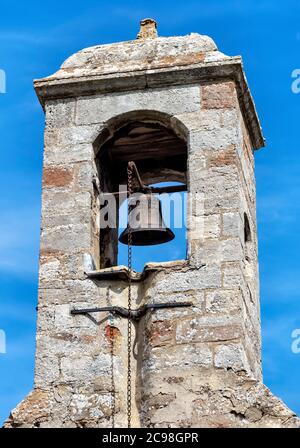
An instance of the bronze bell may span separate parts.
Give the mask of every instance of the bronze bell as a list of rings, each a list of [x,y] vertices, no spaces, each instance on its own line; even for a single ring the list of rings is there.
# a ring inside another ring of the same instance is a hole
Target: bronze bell
[[[127,228],[120,234],[119,241],[124,244],[128,244],[128,240],[129,226],[130,226],[132,238],[132,246],[143,246],[161,244],[171,241],[175,236],[172,230],[166,227],[162,217],[161,206],[160,200],[154,194],[140,194],[136,196],[134,195],[129,199],[129,215]]]

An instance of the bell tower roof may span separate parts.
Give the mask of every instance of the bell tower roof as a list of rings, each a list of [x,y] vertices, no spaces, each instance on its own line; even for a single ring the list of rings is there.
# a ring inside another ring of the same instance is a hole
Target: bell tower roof
[[[125,91],[166,86],[198,83],[213,79],[233,79],[236,83],[241,108],[251,136],[254,149],[264,146],[264,140],[252,96],[251,96],[243,68],[241,56],[228,56],[219,51],[214,41],[210,37],[196,33],[183,36],[159,37],[157,33],[157,23],[152,19],[143,19],[141,23],[140,30],[135,40],[94,46],[86,48],[74,54],[63,63],[58,71],[48,77],[35,80],[34,85],[42,106],[49,99],[89,95],[97,93],[107,93],[115,91]]]
[[[227,60],[231,58],[218,51],[216,44],[210,37],[196,33],[192,33],[184,36],[162,37],[155,36],[156,31],[156,27],[151,28],[141,25],[141,29],[135,40],[94,46],[83,49],[72,55],[63,63],[58,71],[43,80],[65,79],[78,78],[83,76],[110,75],[114,73],[120,73],[146,70],[163,68],[175,66],[185,66],[207,62]]]

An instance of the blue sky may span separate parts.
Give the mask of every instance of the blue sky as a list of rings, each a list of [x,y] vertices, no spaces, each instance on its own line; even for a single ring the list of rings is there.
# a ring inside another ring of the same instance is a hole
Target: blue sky
[[[33,376],[36,305],[43,136],[43,114],[32,87],[32,80],[53,73],[68,56],[84,47],[135,38],[140,18],[153,17],[158,21],[160,35],[180,35],[196,32],[212,36],[222,52],[231,55],[242,54],[250,87],[255,100],[267,142],[267,148],[256,153],[257,200],[258,212],[264,382],[292,408],[300,414],[300,355],[291,353],[292,330],[300,327],[300,271],[298,258],[300,251],[299,229],[300,211],[300,193],[299,118],[300,96],[291,92],[292,70],[300,67],[300,3],[296,0],[281,2],[272,0],[250,1],[219,0],[175,1],[94,1],[21,1],[0,0],[0,69],[5,70],[7,77],[7,94],[0,94],[0,183],[1,187],[0,204],[0,329],[5,330],[7,337],[7,354],[0,354],[0,423],[31,388]]]

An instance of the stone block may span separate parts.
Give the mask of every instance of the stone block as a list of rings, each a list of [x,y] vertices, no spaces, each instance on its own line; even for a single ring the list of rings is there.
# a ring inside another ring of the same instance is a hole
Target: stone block
[[[242,330],[238,318],[230,316],[201,316],[197,317],[193,317],[184,319],[177,323],[176,332],[176,343],[186,343],[190,344],[193,342],[213,342],[231,340],[240,338],[242,335]]]
[[[217,239],[211,240],[198,240],[192,241],[191,248],[191,262],[197,266],[201,266],[203,264],[211,264],[213,263],[220,264],[227,261],[228,262],[239,261],[243,259],[243,252],[240,240],[235,238],[230,238],[232,239],[222,240]]]
[[[219,214],[212,214],[214,215],[210,215],[204,216],[204,220],[203,225],[204,223],[204,237],[205,239],[218,238],[220,237],[221,229],[221,218]]]
[[[87,224],[91,225],[91,218],[90,214],[83,208],[74,209],[72,212],[66,212],[63,208],[59,208],[55,213],[51,210],[48,212],[45,210],[42,217],[42,228],[44,229],[49,228],[71,226],[77,225]]]
[[[56,129],[70,125],[74,124],[75,116],[75,110],[76,100],[72,98],[70,99],[64,98],[66,99],[53,100],[47,101],[45,105],[46,125],[48,129]]]
[[[222,235],[225,237],[239,237],[242,242],[243,242],[244,238],[243,237],[243,223],[240,214],[237,212],[233,212],[231,213],[224,213],[222,217]]]
[[[72,191],[61,191],[53,189],[48,189],[43,191],[42,206],[42,216],[46,215],[55,214],[68,213],[74,214],[77,209],[86,209],[87,214],[91,209],[91,194],[88,192],[79,192],[75,193]]]
[[[195,130],[190,133],[189,141],[190,145],[190,149],[191,153],[196,153],[204,150],[215,151],[226,150],[230,146],[238,144],[237,131],[235,128],[228,128],[222,127],[218,129],[206,130]]]
[[[111,377],[111,354],[100,353],[102,354],[94,357],[84,355],[82,356],[66,356],[61,359],[61,371],[62,379],[67,382],[71,382],[76,381],[80,384],[84,384],[88,381],[92,382],[99,376],[105,376]],[[123,365],[121,369],[120,359],[115,356],[114,361],[115,377],[121,379],[125,372]]]
[[[215,349],[214,364],[216,368],[227,369],[231,369],[234,371],[241,371],[250,372],[250,368],[247,360],[245,354],[244,347],[240,344],[231,344],[227,345],[223,345],[219,346]]]
[[[74,334],[75,338],[83,334],[89,334],[93,336],[97,335],[97,325],[90,319],[86,316],[80,315],[71,315],[70,311],[73,309],[91,308],[94,300],[93,298],[90,302],[77,302],[78,297],[71,294],[69,300],[73,302],[60,304],[55,305],[55,311],[54,326],[53,331],[60,333],[67,333]]]
[[[225,212],[239,211],[240,207],[240,200],[239,193],[237,192],[234,194],[228,195],[224,195],[212,197],[205,197],[204,203],[204,207],[205,213],[210,214],[216,213]]]
[[[39,277],[41,281],[47,280],[45,281],[50,281],[51,279],[55,279],[60,276],[60,261],[57,259],[53,257],[49,257],[48,260],[43,260],[41,264],[40,262]]]
[[[43,171],[43,187],[46,188],[53,188],[68,187],[72,183],[74,175],[74,173],[73,169],[55,167],[49,168],[51,167],[45,167]]]
[[[78,326],[78,319],[76,319],[76,316],[71,316],[70,312],[74,305],[70,304],[61,304],[55,306],[55,314],[54,325],[57,329],[57,331],[68,330],[66,329],[71,328],[75,326]]]
[[[90,227],[85,224],[78,224],[72,225],[73,224],[69,225],[50,228],[42,229],[41,236],[41,249],[44,250],[70,252],[75,252],[81,250],[89,250],[91,243]]]
[[[48,166],[57,165],[61,166],[79,162],[88,161],[92,161],[94,157],[94,152],[92,143],[87,144],[83,143],[84,144],[75,144],[71,146],[57,146],[45,147],[44,154],[44,167]]]
[[[225,288],[240,287],[242,288],[244,285],[244,279],[242,271],[240,266],[238,265],[232,265],[224,268],[223,273],[223,285]]]
[[[54,353],[47,353],[46,346],[44,350],[38,350],[35,361],[35,387],[44,389],[48,389],[52,383],[59,381],[60,375],[59,360],[58,356]]]
[[[236,238],[229,238],[231,239],[227,239],[222,242],[221,253],[221,257],[220,257],[223,262],[228,261],[226,262],[231,262],[241,260],[244,258],[243,250],[240,239]]]
[[[200,86],[183,86],[181,87],[151,89],[143,90],[136,92],[132,92],[118,93],[113,95],[105,94],[94,97],[83,97],[77,100],[76,115],[76,124],[80,125],[96,123],[102,123],[117,115],[132,111],[141,110],[153,110],[173,115],[197,111],[200,107]]]
[[[241,309],[241,305],[239,302],[241,298],[237,290],[233,290],[229,291],[219,289],[221,290],[209,291],[206,294],[206,312],[214,314],[224,314],[224,315],[233,313]]]
[[[212,353],[208,346],[204,344],[194,344],[192,345],[177,345],[174,347],[163,348],[158,347],[151,349],[147,355],[147,359],[144,360],[144,374],[148,371],[154,371],[158,372],[161,370],[173,368],[182,369],[194,367],[200,368],[198,367],[209,368],[212,364]]]
[[[102,395],[96,394],[89,395],[81,393],[73,394],[70,404],[70,409],[72,417],[75,421],[88,421],[92,419],[92,427],[95,427],[95,421],[102,418],[106,418],[110,417],[112,410],[112,398],[111,394],[106,394]]]
[[[193,318],[195,319],[186,320],[182,322],[177,325],[176,334],[176,343],[182,343],[189,344],[195,342],[212,342],[229,341],[238,339],[242,337],[242,330],[240,325],[232,324],[220,326],[215,326],[211,325],[207,326],[202,326],[198,318]]]
[[[219,129],[223,127],[230,128],[234,129],[237,125],[237,118],[238,116],[236,110],[197,110],[199,111],[175,115],[175,118],[181,122],[185,127],[190,132],[201,130],[211,131]]]
[[[212,288],[220,286],[221,282],[221,276],[220,269],[216,266],[205,266],[197,270],[190,270],[186,272],[172,272],[165,276],[162,280],[158,282],[157,287],[157,291],[166,293],[169,292],[179,292],[193,290],[200,290],[208,288]]]
[[[230,145],[224,149],[221,150],[216,152],[211,152],[208,156],[208,161],[207,163],[208,167],[220,167],[230,165],[236,165],[237,163],[237,155],[236,146],[234,145]]]
[[[165,321],[159,321],[153,322],[147,330],[147,340],[151,346],[156,347],[173,344],[174,336],[174,326],[172,321],[163,320]]]
[[[66,328],[55,326],[48,332],[39,332],[37,339],[37,350],[40,351],[46,350],[48,356],[56,355],[58,358],[71,356],[72,357],[90,356],[92,358],[98,353],[100,345],[102,347],[103,353],[110,353],[109,343],[105,339],[104,331],[101,331],[99,335],[93,328],[78,328],[74,327],[72,328],[68,327]]]
[[[193,194],[197,193],[197,194],[201,193],[203,195],[202,202],[204,201],[204,206],[205,208],[205,202],[214,198],[220,198],[220,200],[230,197],[238,192],[239,188],[239,181],[238,172],[235,166],[223,166],[217,168],[213,167],[208,170],[194,170],[190,175],[190,181],[193,185],[191,190]],[[210,214],[203,208],[206,214]]]
[[[64,281],[60,280],[53,281],[44,279],[39,281],[39,306],[44,308],[48,305],[53,305],[66,302],[70,300],[70,296],[64,288],[65,286]]]
[[[202,109],[217,109],[234,108],[238,106],[237,96],[236,91],[235,84],[232,80],[227,82],[219,82],[207,84],[202,86]]]
[[[93,144],[97,137],[100,133],[104,127],[97,125],[86,125],[84,126],[70,126],[62,127],[58,129],[50,129],[46,128],[45,133],[45,146],[48,151],[53,148],[59,147],[63,149],[64,148],[71,148],[78,145],[83,144]]]
[[[53,329],[55,314],[55,308],[47,303],[48,306],[43,306],[42,302],[39,301],[38,315],[37,320],[37,332],[42,331],[49,331]]]
[[[92,189],[92,184],[94,172],[95,169],[92,162],[88,161],[90,162],[83,162],[76,164],[76,167],[74,183],[75,190],[76,192],[89,191]]]

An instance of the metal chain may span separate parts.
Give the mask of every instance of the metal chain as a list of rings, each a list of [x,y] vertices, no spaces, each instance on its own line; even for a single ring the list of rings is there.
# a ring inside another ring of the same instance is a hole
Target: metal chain
[[[116,402],[116,392],[115,387],[114,366],[114,336],[115,338],[114,331],[114,316],[111,312],[109,322],[109,331],[110,345],[111,367],[111,393],[112,403],[111,416],[112,428],[115,428],[115,424]],[[109,305],[110,304],[109,293],[110,290],[108,286],[107,291],[106,297],[107,305]]]
[[[131,289],[132,257],[132,236],[129,217],[130,213],[130,197],[132,193],[132,169],[129,162],[127,167],[128,183],[128,310],[130,314],[132,307],[132,293]],[[131,357],[132,335],[132,323],[130,318],[128,318],[128,343],[127,347],[128,359],[127,385],[127,412],[128,428],[131,428],[132,393],[131,386]]]

